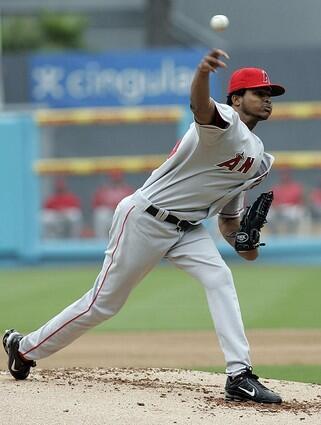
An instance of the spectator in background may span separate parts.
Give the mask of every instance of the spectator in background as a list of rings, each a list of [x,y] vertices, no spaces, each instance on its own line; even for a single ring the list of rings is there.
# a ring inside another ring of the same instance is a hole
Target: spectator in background
[[[274,233],[297,233],[304,229],[304,225],[306,222],[306,214],[307,210],[305,204],[304,186],[300,183],[293,179],[290,169],[282,169],[280,172],[280,182],[272,187],[274,198],[269,214],[268,219],[270,225],[269,228]]]
[[[113,170],[108,173],[106,181],[102,186],[97,189],[94,195],[92,203],[93,211],[93,219],[94,233],[97,238],[105,239],[109,231],[111,225],[114,212],[119,202],[125,197],[133,193],[134,189],[124,181],[124,173],[120,170]]]
[[[82,215],[80,199],[73,193],[69,190],[64,179],[60,177],[54,180],[54,193],[45,200],[42,210],[42,221],[44,237],[47,238],[75,238],[80,237],[82,226]]]

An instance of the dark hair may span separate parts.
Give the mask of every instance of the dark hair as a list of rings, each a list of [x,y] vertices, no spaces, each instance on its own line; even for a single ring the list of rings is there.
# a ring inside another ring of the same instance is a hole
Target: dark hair
[[[231,106],[233,105],[232,98],[233,95],[241,96],[245,96],[244,95],[246,91],[246,89],[241,89],[239,90],[238,90],[234,92],[233,92],[227,96],[227,102],[226,100],[227,105]]]

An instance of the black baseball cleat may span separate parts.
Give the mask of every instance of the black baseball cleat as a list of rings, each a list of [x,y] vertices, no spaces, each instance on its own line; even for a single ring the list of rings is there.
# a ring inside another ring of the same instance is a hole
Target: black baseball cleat
[[[238,375],[233,378],[228,376],[226,383],[225,390],[225,399],[228,401],[251,401],[259,403],[276,403],[278,404],[283,403],[281,397],[272,391],[267,388],[262,384],[258,380],[258,376],[252,373],[251,369],[246,369],[245,371]]]
[[[3,337],[3,346],[5,350],[8,355],[8,368],[11,374],[15,379],[19,380],[23,380],[27,378],[30,372],[30,368],[36,366],[36,362],[32,360],[24,360],[19,353],[19,343],[23,336],[15,330],[11,329],[6,331]]]

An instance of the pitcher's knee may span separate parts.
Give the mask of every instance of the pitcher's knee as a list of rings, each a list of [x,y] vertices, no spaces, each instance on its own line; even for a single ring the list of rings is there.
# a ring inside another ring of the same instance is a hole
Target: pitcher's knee
[[[111,318],[117,314],[121,308],[123,304],[119,305],[120,304],[115,304],[110,306],[106,305],[100,305],[95,304],[91,307],[90,311],[86,312],[88,317],[89,315],[90,319],[91,326],[95,326]]]
[[[221,265],[216,265],[212,267],[210,271],[206,274],[205,278],[202,281],[204,285],[207,289],[217,289],[221,287],[230,286],[228,285],[233,285],[233,278],[232,273],[229,267],[225,264],[219,264]]]

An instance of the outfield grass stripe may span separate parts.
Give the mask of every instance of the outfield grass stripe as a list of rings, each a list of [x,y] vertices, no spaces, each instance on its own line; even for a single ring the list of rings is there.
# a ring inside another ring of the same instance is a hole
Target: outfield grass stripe
[[[260,328],[282,328],[321,329],[321,316],[320,311],[321,287],[319,280],[321,267],[286,267],[248,264],[250,265],[233,265],[232,269],[240,301],[243,319],[247,329]],[[128,301],[116,317],[100,326],[97,330],[211,330],[212,325],[203,288],[200,284],[183,272],[171,267],[159,267],[149,274],[130,296]],[[95,267],[29,268],[17,270],[0,270],[0,279],[1,296],[0,305],[1,312],[0,323],[2,329],[13,326],[26,332],[36,328],[82,295],[90,289],[99,271],[99,264]]]

